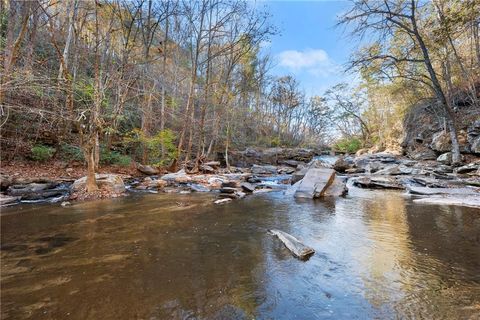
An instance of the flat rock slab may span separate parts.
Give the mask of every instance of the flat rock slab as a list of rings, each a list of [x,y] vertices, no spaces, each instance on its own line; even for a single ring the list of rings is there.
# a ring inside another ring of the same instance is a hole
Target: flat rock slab
[[[276,229],[268,230],[272,235],[277,236],[292,253],[298,258],[303,260],[307,258],[315,253],[314,249],[303,244],[298,239],[291,235],[285,232]]]
[[[480,196],[475,196],[469,195],[471,196],[446,196],[442,197],[440,196],[436,196],[418,199],[413,200],[414,202],[419,203],[427,204],[446,205],[462,206],[476,208],[480,208]]]
[[[471,195],[475,195],[480,197],[480,189],[478,188],[439,188],[419,187],[409,186],[408,189],[409,193],[417,195],[454,195],[458,196],[462,195],[464,196]]]
[[[7,196],[9,195],[0,194],[0,206],[7,206],[16,203],[20,198],[21,197]]]
[[[357,187],[371,189],[405,189],[405,187],[398,182],[395,178],[387,176],[363,176],[353,180],[353,185]]]
[[[328,187],[331,185],[335,178],[335,172],[333,169],[325,168],[313,168],[308,170],[298,187],[294,195],[295,197],[300,198],[314,198],[318,197],[323,196]]]

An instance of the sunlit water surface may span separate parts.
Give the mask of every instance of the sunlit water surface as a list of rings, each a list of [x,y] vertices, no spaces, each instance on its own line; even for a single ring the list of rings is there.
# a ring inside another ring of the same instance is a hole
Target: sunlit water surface
[[[354,190],[345,198],[311,201],[297,201],[280,192],[254,195],[219,207],[211,204],[213,196],[208,194],[176,195],[135,195],[119,199],[80,203],[64,208],[59,205],[23,205],[1,210],[1,319],[378,319],[480,319],[480,211],[475,209],[415,204],[400,193]],[[296,236],[317,251],[307,262],[294,259],[280,241],[267,233],[268,228],[281,229]]]

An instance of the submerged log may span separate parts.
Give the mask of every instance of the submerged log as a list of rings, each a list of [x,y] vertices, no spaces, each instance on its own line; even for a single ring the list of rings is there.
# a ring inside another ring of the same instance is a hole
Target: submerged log
[[[305,245],[293,236],[285,232],[276,229],[268,230],[272,235],[277,236],[292,253],[298,258],[302,259],[302,260],[307,258],[315,253],[314,249]]]

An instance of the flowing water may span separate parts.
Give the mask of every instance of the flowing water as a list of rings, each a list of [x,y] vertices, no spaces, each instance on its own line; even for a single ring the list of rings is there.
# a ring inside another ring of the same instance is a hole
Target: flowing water
[[[415,204],[398,192],[353,190],[346,198],[311,201],[299,201],[285,196],[282,191],[252,195],[244,199],[218,206],[211,204],[212,194],[170,195],[163,194],[133,195],[119,199],[80,203],[64,208],[58,205],[22,205],[1,210],[1,319],[406,319],[480,319],[480,212],[476,209]],[[317,251],[308,261],[300,261],[294,258],[278,239],[267,233],[268,228],[281,229],[296,236]]]

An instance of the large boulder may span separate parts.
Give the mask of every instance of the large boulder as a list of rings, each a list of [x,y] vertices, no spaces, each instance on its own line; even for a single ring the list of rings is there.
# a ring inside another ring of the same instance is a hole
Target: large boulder
[[[113,174],[96,174],[96,181],[99,188],[113,193],[121,193],[125,192],[125,186],[121,176]],[[87,177],[86,176],[76,180],[75,181],[70,188],[74,191],[80,191],[85,189]]]
[[[309,169],[299,185],[294,195],[295,197],[300,198],[315,198],[319,197],[324,196],[327,189],[333,182],[335,178],[335,172],[333,169],[325,168],[313,168]]]
[[[436,158],[437,162],[448,165],[451,164],[452,160],[452,154],[451,152],[448,152],[441,154],[437,159]]]
[[[137,170],[144,174],[149,175],[155,175],[159,173],[159,170],[149,165],[147,165],[137,164]]]
[[[323,196],[327,197],[331,196],[333,197],[344,196],[348,191],[345,180],[337,176],[335,176],[334,180],[331,184],[325,191],[323,195]]]
[[[333,167],[337,172],[341,172],[342,173],[351,168],[352,167],[352,163],[348,161],[344,157],[340,157],[340,158],[336,160],[333,166]]]
[[[425,147],[421,147],[408,152],[408,155],[411,159],[423,161],[430,160],[436,160],[437,156],[436,152],[431,149]]]
[[[436,133],[432,136],[432,141],[430,145],[430,148],[436,151],[441,152],[446,152],[450,151],[452,147],[451,145],[451,141],[450,134],[445,131],[441,131]]]
[[[477,136],[472,142],[470,146],[470,148],[471,152],[476,154],[480,154],[480,136]]]
[[[468,127],[467,132],[467,140],[470,145],[470,151],[473,153],[480,154],[480,119],[475,121]]]

